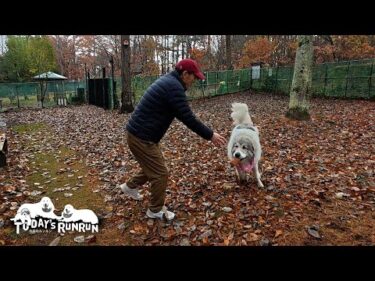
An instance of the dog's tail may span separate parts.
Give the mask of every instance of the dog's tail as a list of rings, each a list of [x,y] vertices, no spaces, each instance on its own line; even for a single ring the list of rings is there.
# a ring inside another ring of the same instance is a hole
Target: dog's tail
[[[235,125],[243,124],[247,124],[253,126],[253,123],[250,116],[247,104],[243,103],[233,103],[232,106],[232,112],[231,116],[233,120]]]

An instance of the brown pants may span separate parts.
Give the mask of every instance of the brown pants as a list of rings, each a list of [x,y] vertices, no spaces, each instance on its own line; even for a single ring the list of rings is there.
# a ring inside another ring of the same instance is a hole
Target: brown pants
[[[165,196],[168,178],[168,172],[159,144],[146,141],[140,139],[128,132],[127,133],[127,140],[130,150],[141,167],[141,171],[127,182],[127,186],[132,189],[137,188],[149,181],[151,184],[151,203],[149,209],[153,212],[159,212],[164,205],[165,201]]]

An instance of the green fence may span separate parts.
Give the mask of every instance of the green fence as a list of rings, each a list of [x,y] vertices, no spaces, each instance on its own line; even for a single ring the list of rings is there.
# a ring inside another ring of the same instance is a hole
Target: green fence
[[[197,81],[191,89],[186,93],[189,99],[208,97],[211,97],[228,93],[233,93],[249,89],[250,87],[250,75],[251,69],[241,69],[239,70],[225,71],[205,72],[206,80],[204,81]],[[132,92],[135,103],[138,103],[144,93],[147,89],[159,76],[149,76],[145,77],[137,76],[132,78]],[[119,100],[121,99],[121,77],[115,77],[116,85],[116,94]]]
[[[187,93],[189,99],[210,97],[243,91],[250,89],[261,91],[283,93],[288,95],[290,90],[293,74],[293,67],[275,67],[271,68],[260,68],[259,75],[255,75],[255,70],[249,69],[205,72],[206,80],[197,82]],[[313,66],[313,79],[312,84],[313,96],[347,98],[352,98],[375,99],[375,72],[374,65],[375,59],[369,59],[367,60],[338,62],[321,64]],[[0,108],[15,107],[35,107],[40,106],[40,85],[37,81],[30,83],[0,83]],[[53,106],[58,104],[58,97],[62,95],[66,98],[68,103],[71,103],[74,97],[77,96],[78,88],[86,88],[86,84],[84,80],[81,81],[47,82],[47,91],[44,106],[48,107]],[[145,77],[137,76],[132,78],[132,91],[135,104],[139,101],[145,91],[159,76],[151,76]],[[116,94],[120,101],[121,91],[121,79],[116,76]]]
[[[186,93],[190,99],[208,97],[243,91],[250,89],[261,91],[277,93],[289,94],[293,76],[294,66],[284,67],[261,68],[258,75],[254,75],[253,70],[249,69],[222,71],[205,72],[206,81],[197,81],[194,87]],[[319,97],[355,98],[368,99],[375,99],[375,72],[374,65],[375,59],[366,59],[368,60],[349,61],[319,64],[313,67],[312,88],[313,96]],[[150,84],[157,79],[157,75],[153,77],[139,78],[139,81],[133,83],[133,90],[135,94],[136,103]]]
[[[41,105],[40,97],[41,89],[41,84],[38,82],[30,82],[28,83],[0,83],[0,107],[6,108],[9,107],[37,107]],[[77,88],[85,88],[85,81],[48,81],[43,87],[47,86],[43,106],[48,107],[58,105],[60,99],[62,98],[66,99],[67,103],[71,103],[73,98],[77,95]]]
[[[374,65],[375,59],[367,59],[369,60],[351,61],[347,61],[343,62],[318,64],[313,67],[312,88],[313,96],[345,98],[350,98],[375,99],[375,72]],[[293,76],[293,67],[276,67],[272,68],[262,68],[260,72],[260,79],[252,79],[252,89],[270,92],[276,92],[289,94],[290,89]]]
[[[132,78],[132,90],[133,100],[137,103],[147,89],[159,76],[148,76],[144,77],[140,76],[136,76]],[[119,77],[115,77],[116,85],[116,89],[115,93],[116,93],[118,99],[121,100],[121,95],[122,87],[121,78]]]

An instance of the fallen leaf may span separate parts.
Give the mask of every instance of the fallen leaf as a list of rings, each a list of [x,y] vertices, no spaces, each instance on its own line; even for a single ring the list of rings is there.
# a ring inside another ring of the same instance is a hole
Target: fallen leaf
[[[258,240],[259,240],[259,236],[257,234],[253,233],[249,233],[247,236],[247,241],[254,242]]]
[[[313,236],[314,238],[321,239],[321,237],[319,233],[316,229],[317,228],[312,227],[308,227],[307,230],[309,235]]]
[[[281,230],[276,230],[275,236],[274,237],[276,238],[280,236],[281,234],[282,236],[283,231]]]
[[[74,241],[77,243],[83,243],[85,241],[85,237],[82,235],[83,236],[78,236],[74,238]]]
[[[96,236],[94,235],[90,235],[85,238],[85,242],[89,243],[89,244],[97,242],[96,241]]]
[[[49,245],[50,246],[57,246],[59,243],[61,239],[61,237],[59,236],[55,238]]]

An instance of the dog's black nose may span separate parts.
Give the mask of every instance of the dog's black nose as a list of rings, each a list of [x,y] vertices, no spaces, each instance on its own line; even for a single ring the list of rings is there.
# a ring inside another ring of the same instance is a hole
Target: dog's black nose
[[[235,155],[236,158],[240,158],[240,156],[241,156],[239,152],[236,152]]]

